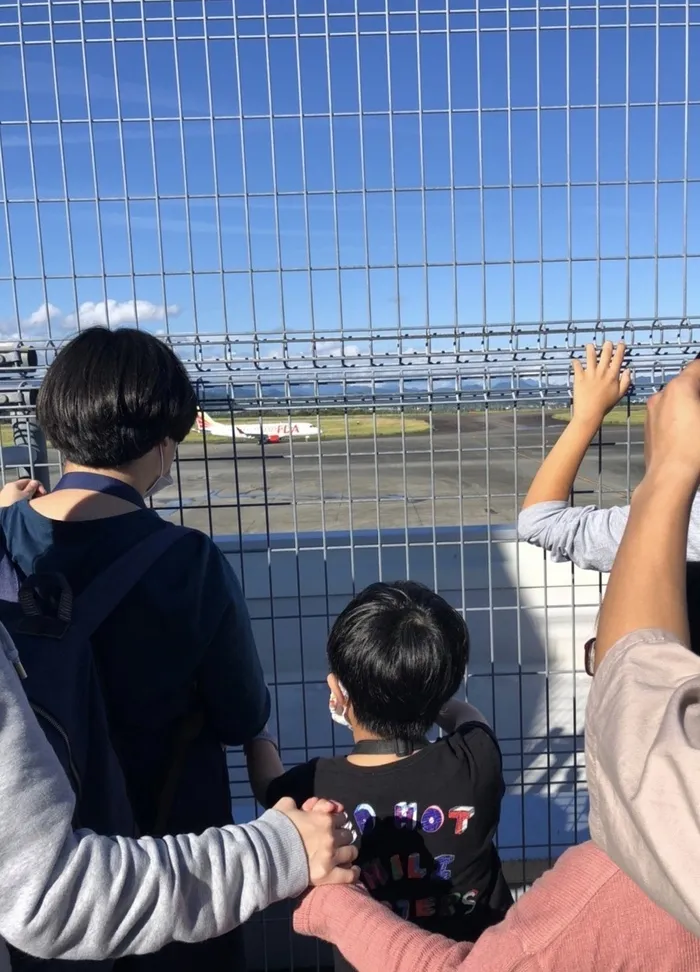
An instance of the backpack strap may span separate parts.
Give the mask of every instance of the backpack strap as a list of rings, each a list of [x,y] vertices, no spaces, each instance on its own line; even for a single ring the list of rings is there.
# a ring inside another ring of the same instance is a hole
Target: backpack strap
[[[193,531],[181,526],[166,524],[130,548],[108,567],[95,577],[74,602],[72,622],[88,640],[154,564],[177,542]],[[156,818],[156,833],[165,833],[172,808],[189,750],[204,728],[205,718],[203,709],[197,706],[180,721],[174,737],[172,754],[158,804]],[[21,588],[20,577],[7,549],[4,535],[0,529],[0,600],[17,603]]]
[[[88,638],[93,634],[155,563],[178,541],[193,532],[189,528],[167,524],[162,528],[156,531],[129,549],[94,579],[75,600],[74,621]],[[190,747],[204,728],[204,714],[201,708],[196,708],[181,720],[175,734],[171,759],[168,765],[166,778],[158,803],[156,818],[156,833],[165,832]]]
[[[73,623],[78,626],[89,639],[100,626],[155,563],[179,540],[192,533],[188,528],[167,524],[130,548],[108,567],[97,575],[74,601]]]
[[[4,532],[0,531],[0,600],[16,603],[19,599],[20,579],[15,565],[8,550]]]

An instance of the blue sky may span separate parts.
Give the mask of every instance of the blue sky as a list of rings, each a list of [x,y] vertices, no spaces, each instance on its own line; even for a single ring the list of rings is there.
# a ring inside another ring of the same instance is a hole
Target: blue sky
[[[575,339],[586,339],[595,321],[700,318],[700,5],[549,4],[538,13],[530,3],[485,0],[478,11],[469,0],[418,0],[358,0],[303,0],[295,17],[292,0],[253,0],[218,0],[116,2],[0,4],[0,330],[40,342],[94,323],[138,323],[160,333],[236,336],[238,357],[285,354],[301,354],[422,354],[456,347],[508,346],[514,326],[520,328],[519,347],[535,346],[541,322],[576,322]]]

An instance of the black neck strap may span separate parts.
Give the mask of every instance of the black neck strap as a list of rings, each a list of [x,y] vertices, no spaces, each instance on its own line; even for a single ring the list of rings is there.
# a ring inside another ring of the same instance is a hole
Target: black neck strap
[[[65,473],[53,488],[53,492],[68,489],[80,489],[115,496],[143,509],[147,507],[144,497],[132,486],[114,477],[102,474],[82,471]]]
[[[405,757],[429,745],[429,741],[424,738],[420,740],[391,739],[377,740],[363,740],[356,742],[351,755],[396,755],[400,757]]]

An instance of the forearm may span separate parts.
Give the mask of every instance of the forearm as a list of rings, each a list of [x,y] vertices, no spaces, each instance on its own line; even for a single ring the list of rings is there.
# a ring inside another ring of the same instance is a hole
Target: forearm
[[[41,958],[96,960],[153,952],[174,941],[193,943],[219,936],[247,921],[253,914],[273,903],[299,894],[308,884],[308,869],[303,844],[292,823],[274,809],[253,824],[209,830],[199,835],[132,840],[69,832],[54,862],[37,862],[32,845],[25,847],[26,873],[33,876],[15,884],[13,899],[9,900],[10,887],[1,896],[0,935],[20,949]]]
[[[541,465],[529,489],[523,504],[523,509],[541,502],[568,499],[578,471],[588,449],[599,428],[598,424],[588,421],[578,420],[573,417]]]
[[[289,818],[273,810],[251,825],[206,831],[203,835],[134,840],[73,832],[74,794],[57,758],[37,722],[9,659],[10,643],[0,625],[0,807],[0,935],[21,950],[40,957],[93,960],[154,951],[172,941],[195,942],[221,935],[270,903],[300,893],[308,885],[308,866],[304,843]]]
[[[248,774],[254,796],[261,806],[267,806],[267,794],[271,782],[284,774],[284,769],[276,745],[270,740],[258,737],[246,744],[244,748],[246,757]]]
[[[457,943],[435,934],[431,934],[398,917],[364,892],[347,888],[320,888],[312,891],[301,903],[294,916],[294,928],[299,933],[319,937],[336,946],[357,972],[417,972],[447,972],[461,968],[474,945],[470,943]]]
[[[437,726],[444,732],[448,734],[455,731],[459,726],[469,722],[476,722],[487,723],[487,721],[481,712],[468,702],[456,699],[450,699],[441,710],[436,720]]]
[[[690,509],[697,484],[674,475],[674,470],[666,469],[646,476],[633,496],[628,523],[612,570],[601,610],[597,634],[595,663],[597,668],[608,651],[621,637],[635,630],[652,628],[666,630],[687,646],[689,642],[686,597],[686,550]]]

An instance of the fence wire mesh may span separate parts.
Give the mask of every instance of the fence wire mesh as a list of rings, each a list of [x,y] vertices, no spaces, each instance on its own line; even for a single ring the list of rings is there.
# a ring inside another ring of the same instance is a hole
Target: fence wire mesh
[[[71,0],[0,3],[0,459],[3,479],[26,468],[54,483],[61,463],[32,423],[36,387],[62,340],[82,327],[138,325],[170,341],[194,375],[207,423],[179,448],[176,486],[156,499],[160,513],[215,535],[242,577],[274,703],[286,763],[344,748],[326,716],[324,643],[329,625],[353,592],[374,579],[410,576],[434,586],[465,613],[472,633],[469,695],[493,721],[502,743],[508,788],[499,840],[516,885],[531,878],[528,861],[548,861],[585,834],[586,795],[581,735],[586,694],[580,649],[594,622],[603,582],[516,544],[513,526],[526,486],[567,418],[570,358],[586,341],[627,340],[635,392],[592,447],[577,480],[574,503],[626,503],[644,468],[639,403],[700,349],[700,3],[447,0]],[[292,939],[283,913],[249,928],[253,968],[319,966],[326,953]],[[231,753],[232,792],[238,820],[255,814],[240,758]]]

